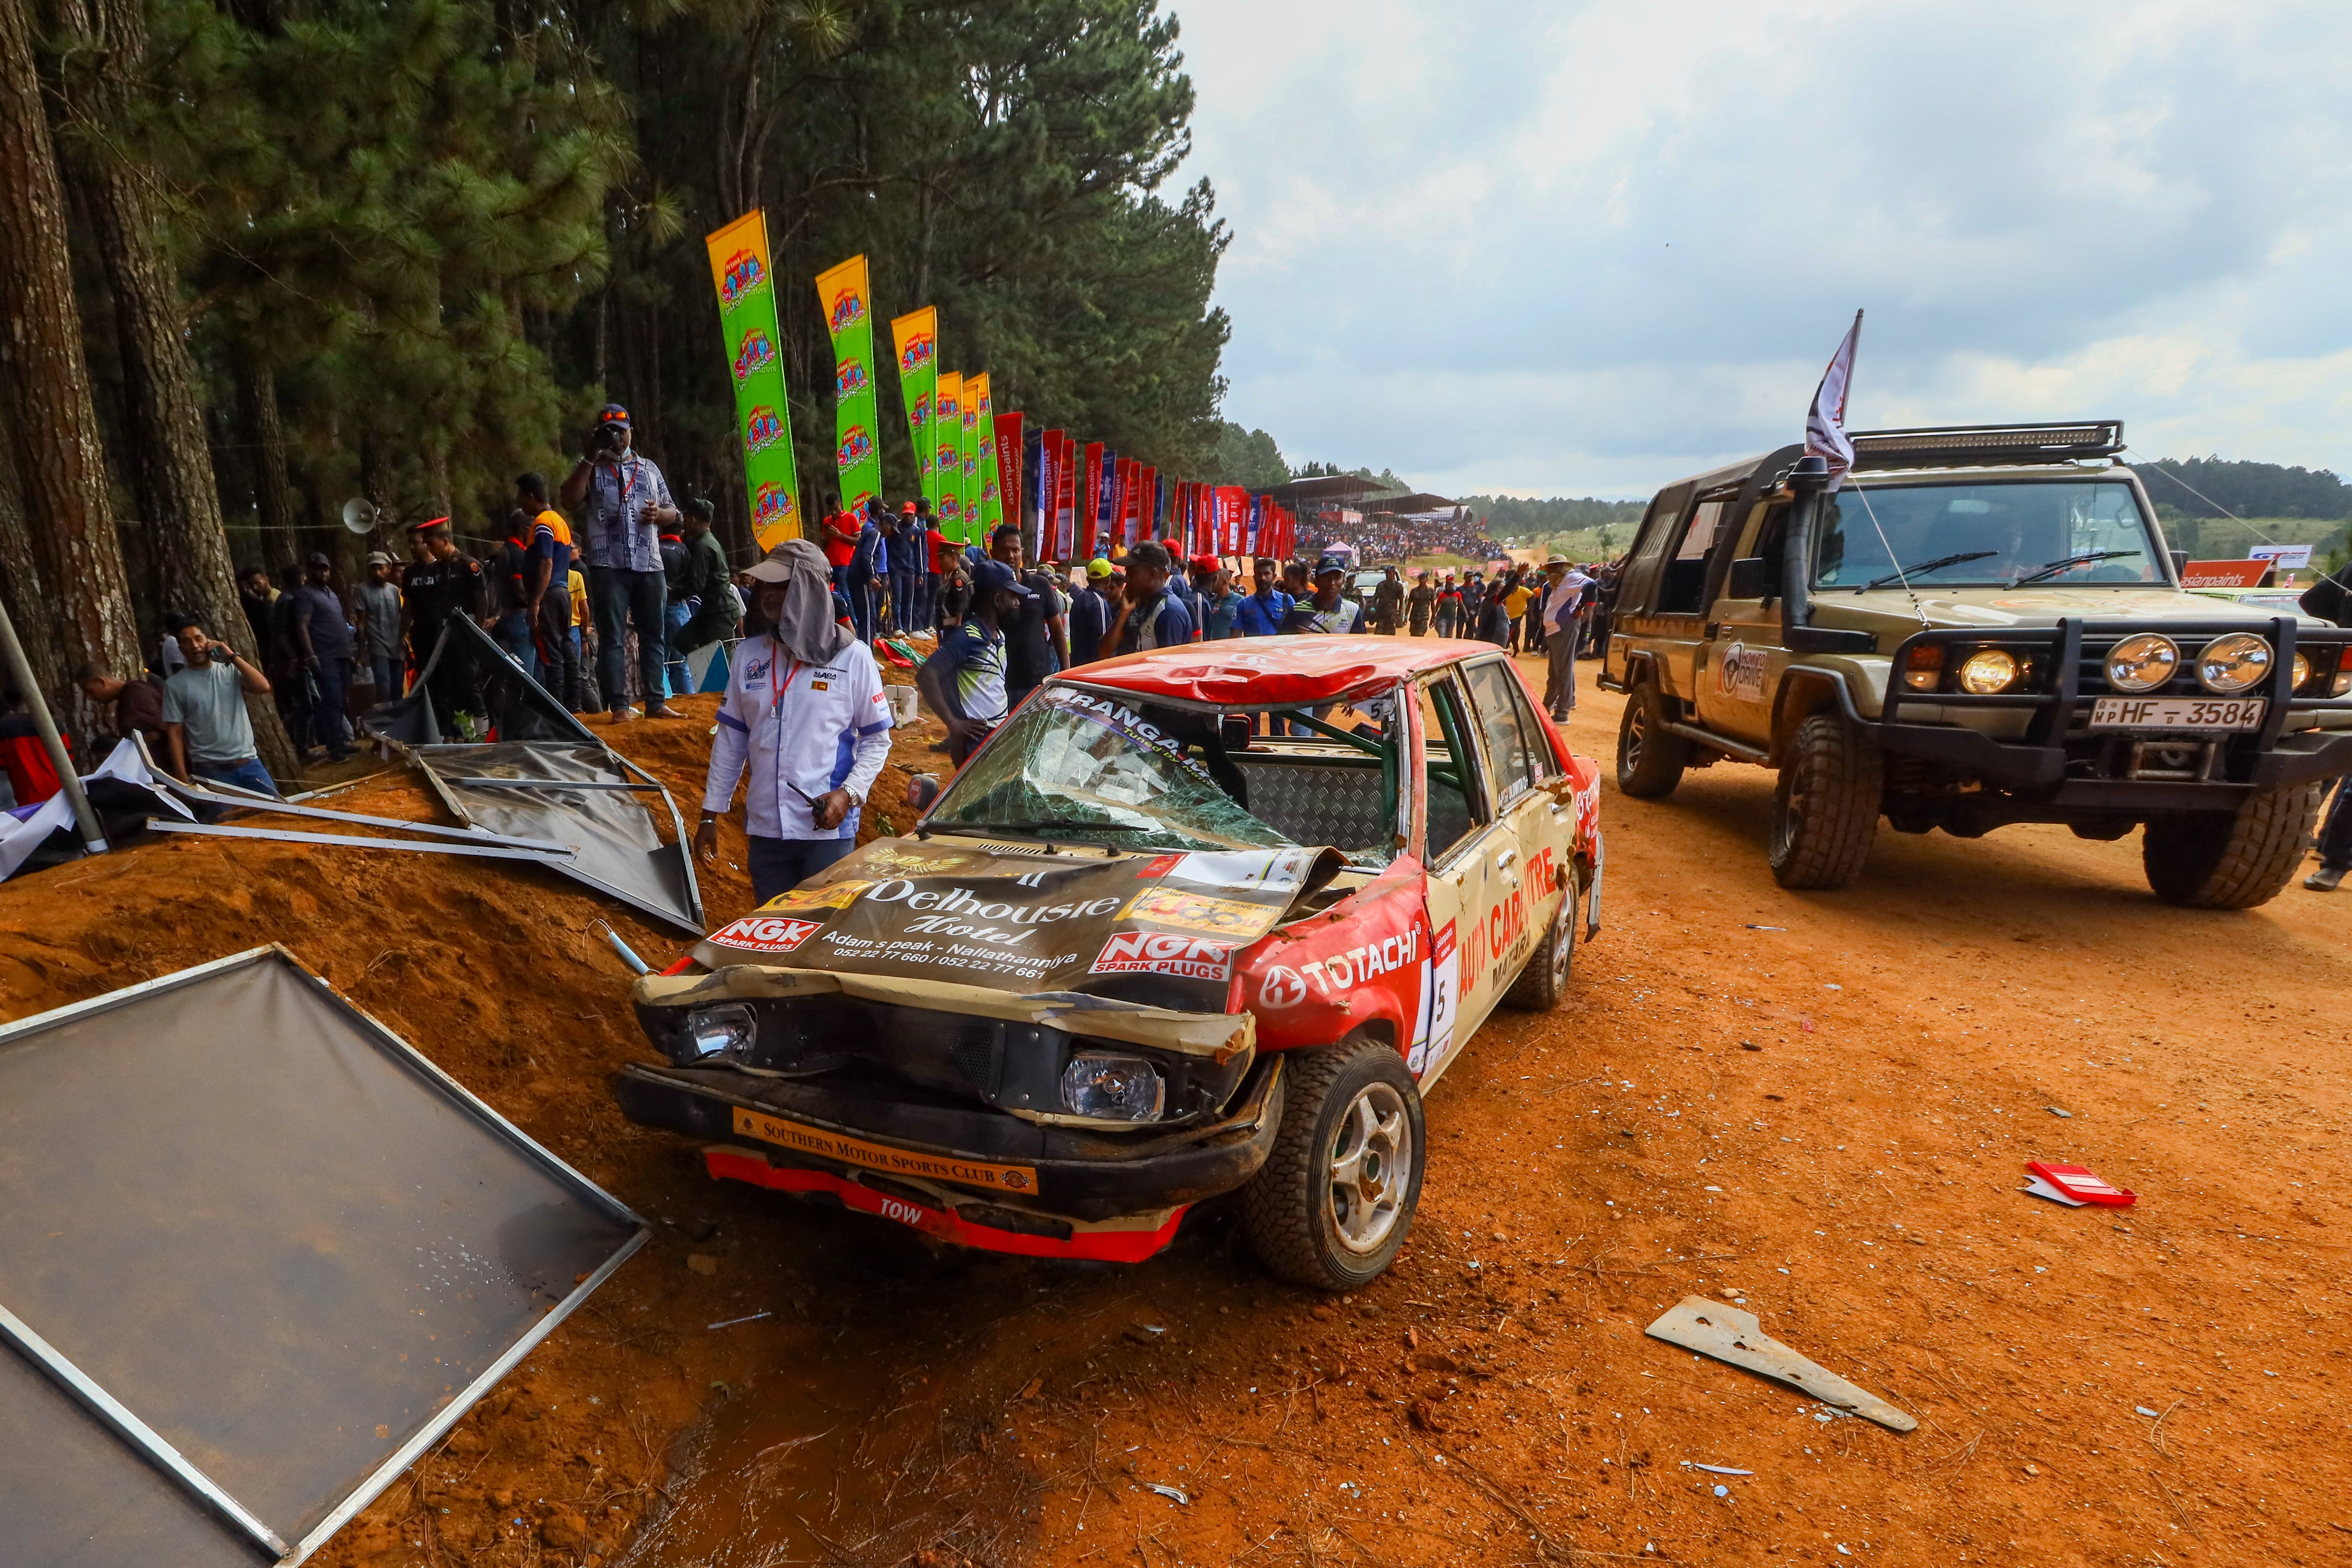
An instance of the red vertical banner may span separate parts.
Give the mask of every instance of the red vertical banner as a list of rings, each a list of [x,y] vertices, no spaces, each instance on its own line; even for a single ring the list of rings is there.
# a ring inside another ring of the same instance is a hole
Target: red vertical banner
[[[1117,460],[1112,478],[1110,520],[1113,537],[1123,547],[1131,548],[1135,542],[1128,523],[1132,461],[1123,457]]]
[[[1145,537],[1142,530],[1141,479],[1142,466],[1139,460],[1129,458],[1124,461],[1124,479],[1120,505],[1123,535],[1131,549]]]
[[[993,429],[1002,518],[1020,528],[1024,545],[1037,537],[1030,528],[1024,464],[1025,458],[1023,412],[993,415]]]
[[[1219,510],[1220,554],[1238,554],[1243,548],[1248,497],[1245,489],[1239,487],[1223,487],[1218,491]]]
[[[1157,466],[1144,466],[1139,475],[1139,506],[1142,531],[1145,536],[1158,538],[1165,532],[1158,506],[1159,482]]]
[[[1109,553],[1109,542],[1097,537],[1097,510],[1093,502],[1099,490],[1099,478],[1104,450],[1102,442],[1087,443],[1084,449],[1084,460],[1077,489],[1079,505],[1078,534],[1081,556],[1089,560]]]

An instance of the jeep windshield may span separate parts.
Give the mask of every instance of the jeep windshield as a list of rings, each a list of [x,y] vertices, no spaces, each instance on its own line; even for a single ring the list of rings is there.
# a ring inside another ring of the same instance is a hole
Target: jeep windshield
[[[1908,582],[1916,589],[2151,584],[2167,583],[2153,535],[2131,485],[2124,480],[2026,479],[2003,482],[1858,484],[1850,479],[1843,489],[1826,499],[1816,531],[1815,589],[1859,591]]]
[[[1192,750],[1210,744],[1216,716],[1145,709],[1060,685],[1039,693],[953,781],[925,822],[929,829],[987,828],[1024,837],[1124,849],[1206,850],[1289,846],[1294,842],[1236,804]]]

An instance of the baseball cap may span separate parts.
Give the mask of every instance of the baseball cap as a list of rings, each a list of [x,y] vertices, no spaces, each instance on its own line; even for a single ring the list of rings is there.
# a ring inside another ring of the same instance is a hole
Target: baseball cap
[[[988,594],[1009,588],[1024,599],[1034,598],[1035,594],[1022,584],[1011,567],[992,558],[983,560],[973,571],[971,581],[974,594]]]
[[[1336,554],[1326,554],[1318,560],[1314,570],[1315,575],[1319,576],[1327,573],[1344,573],[1351,569],[1348,558]]]
[[[912,500],[905,501],[899,510],[903,515],[914,515],[917,511],[917,504]]]
[[[1204,572],[1214,572],[1223,569],[1223,562],[1213,554],[1203,552],[1192,558],[1190,563],[1192,568]]]
[[[630,426],[630,416],[625,407],[615,403],[607,403],[599,413],[597,422],[600,426],[616,424],[625,427]]]
[[[306,565],[312,567],[331,567],[331,561],[325,553],[314,552],[308,556]]]
[[[1113,567],[1108,559],[1097,558],[1087,564],[1086,571],[1087,577],[1095,579],[1107,579],[1112,574]]]

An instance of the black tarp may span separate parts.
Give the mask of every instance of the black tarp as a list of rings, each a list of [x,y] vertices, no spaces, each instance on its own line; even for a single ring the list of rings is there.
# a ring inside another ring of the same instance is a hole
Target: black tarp
[[[0,1302],[263,1522],[305,1552],[383,1489],[645,1238],[637,1217],[531,1142],[278,949],[263,949],[0,1030]],[[6,1348],[0,1352],[0,1562],[29,1566],[252,1564],[268,1558]]]

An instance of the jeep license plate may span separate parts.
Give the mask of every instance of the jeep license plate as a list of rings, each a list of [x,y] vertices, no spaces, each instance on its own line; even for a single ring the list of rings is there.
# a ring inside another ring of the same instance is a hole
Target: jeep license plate
[[[2257,729],[2266,710],[2266,699],[2204,699],[2164,698],[2144,699],[2106,697],[2095,699],[2090,723],[2092,729],[2139,729],[2238,731]]]

